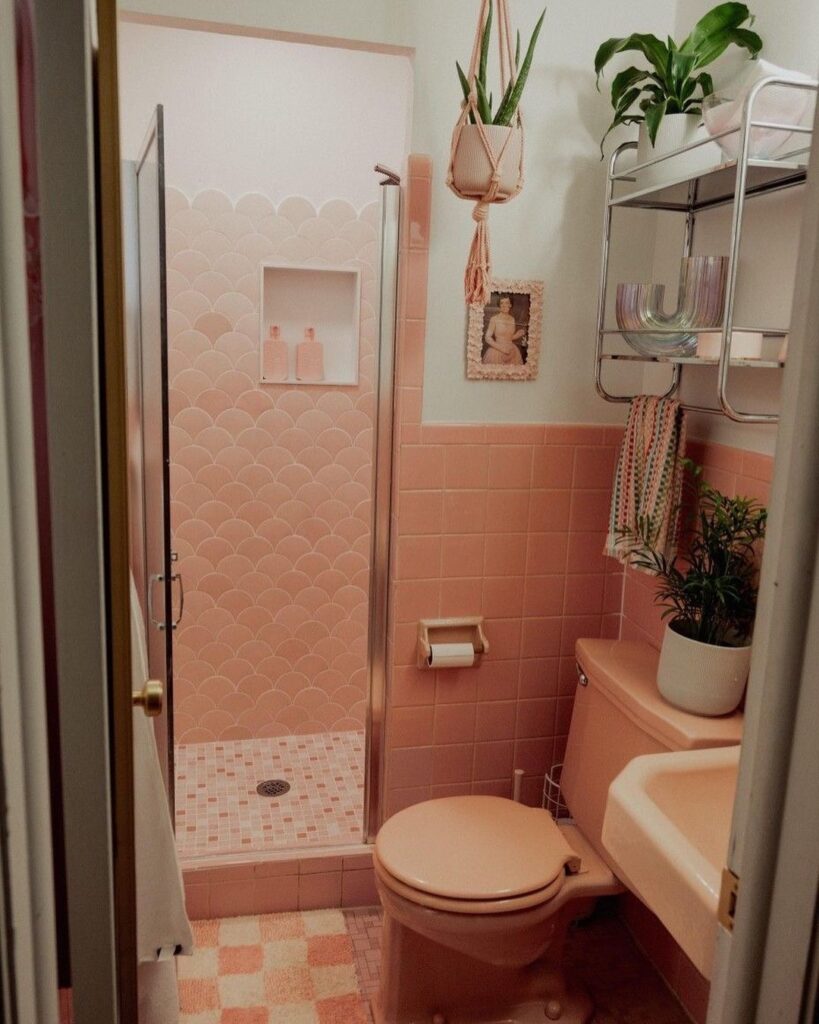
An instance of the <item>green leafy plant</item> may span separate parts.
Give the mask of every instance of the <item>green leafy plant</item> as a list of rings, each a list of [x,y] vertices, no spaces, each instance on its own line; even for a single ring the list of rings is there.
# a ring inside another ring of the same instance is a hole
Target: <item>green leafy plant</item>
[[[670,559],[655,548],[658,530],[649,517],[641,517],[635,530],[620,530],[620,536],[631,553],[630,564],[656,576],[659,581],[654,602],[666,606],[662,617],[669,618],[675,631],[693,640],[720,646],[741,646],[750,639],[755,615],[758,584],[758,542],[764,538],[767,520],[767,508],[747,497],[728,497],[703,481],[701,468],[685,459],[693,510],[685,532],[684,552]]]
[[[520,32],[517,32],[513,74],[496,111],[493,110],[493,94],[488,92],[487,79],[487,67],[493,17],[492,3],[490,2],[487,16],[482,35],[478,70],[476,75],[475,82],[477,108],[482,122],[486,125],[510,125],[519,105],[523,91],[529,75],[537,41],[546,12],[545,8],[535,26],[522,65],[520,61]],[[470,83],[460,64],[456,60],[456,69],[465,100],[468,101],[470,96]],[[474,113],[470,112],[470,123],[475,124]]]
[[[764,45],[760,36],[743,25],[753,25],[754,17],[744,3],[721,3],[703,16],[683,42],[679,45],[669,36],[665,44],[654,35],[636,33],[627,37],[607,39],[597,50],[595,61],[598,90],[602,70],[616,54],[629,51],[640,52],[649,63],[650,69],[630,67],[618,73],[612,81],[611,95],[614,117],[601,142],[601,150],[606,137],[618,125],[644,122],[653,146],[663,117],[667,114],[684,113],[700,116],[702,99],[714,91],[711,76],[701,69],[711,64],[732,44],[748,50],[751,58],[756,58]]]

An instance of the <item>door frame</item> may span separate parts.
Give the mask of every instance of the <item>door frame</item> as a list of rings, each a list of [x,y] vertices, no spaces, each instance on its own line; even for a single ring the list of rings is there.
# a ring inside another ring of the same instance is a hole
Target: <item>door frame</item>
[[[21,152],[15,45],[15,14],[13,0],[0,0],[0,87],[0,580],[0,753],[0,1018],[12,1024],[57,1020],[57,968],[45,674],[42,630],[30,343]]]
[[[804,1024],[813,1019],[817,964],[817,878],[819,874],[819,747],[816,743],[816,723],[819,719],[819,515],[819,191],[819,110],[817,106],[804,208],[791,323],[791,343],[783,381],[782,412],[778,431],[769,527],[766,541],[737,791],[727,865],[739,879],[733,932],[719,925],[707,1024]]]
[[[41,201],[41,242],[54,575],[67,879],[67,910],[72,963],[74,1024],[135,1024],[137,1016],[134,836],[125,398],[116,27],[115,0],[38,0],[35,27],[37,62],[35,77]]]

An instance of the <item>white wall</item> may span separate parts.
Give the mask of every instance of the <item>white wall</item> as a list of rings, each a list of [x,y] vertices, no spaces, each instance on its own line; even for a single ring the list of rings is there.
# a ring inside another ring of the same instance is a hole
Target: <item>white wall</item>
[[[737,299],[737,322],[767,326],[788,326],[790,316],[804,188],[747,203]],[[819,70],[819,4],[814,0],[759,0],[748,4],[756,16],[754,28],[765,41],[761,56],[778,65],[813,75]],[[776,427],[736,424],[720,416],[689,416],[689,431],[696,436],[772,454],[776,438]],[[781,373],[757,370],[732,372],[730,396],[738,408],[748,411],[778,411]],[[730,229],[730,211],[720,210],[699,217],[694,251],[727,255]],[[701,404],[715,403],[715,370],[684,371],[683,399]],[[678,0],[675,35],[682,39],[698,19],[713,6],[713,0]],[[660,278],[668,281],[676,275],[677,242],[657,237],[655,268]],[[732,52],[715,65],[714,77],[717,90],[736,72],[738,51]]]
[[[460,97],[453,60],[468,61],[478,0],[413,0],[359,0],[341,5],[314,0],[238,0],[229,6],[216,0],[129,0],[127,7],[149,13],[227,21],[288,32],[306,32],[415,48],[415,83],[411,150],[432,154],[435,167],[424,417],[428,421],[616,421],[624,417],[624,407],[605,404],[593,390],[593,345],[605,169],[598,159],[597,142],[611,116],[606,94],[596,94],[591,70],[594,52],[602,39],[636,30],[683,35],[713,0],[633,0],[626,6],[591,0],[581,5],[565,0],[550,4],[523,106],[528,125],[525,191],[511,203],[492,210],[490,227],[495,269],[500,276],[537,277],[545,281],[543,357],[538,382],[510,383],[466,381],[464,370],[465,311],[462,300],[462,273],[473,227],[469,204],[455,198],[442,183]],[[771,209],[749,236],[750,249],[756,247],[764,261],[747,294],[773,297],[765,312],[785,311],[789,300],[798,210],[794,196],[764,201]],[[814,74],[818,60],[819,6],[815,0],[789,0],[786,8],[775,0],[752,3],[770,60]],[[657,267],[669,268],[669,249],[663,245],[669,222],[660,218],[656,240],[652,214],[632,218],[614,258],[622,275],[652,259],[657,242]],[[758,427],[737,427],[718,417],[692,417],[693,433],[761,450],[771,450],[776,432]],[[541,9],[539,0],[512,0],[512,14],[525,39]],[[621,379],[607,378],[627,391],[640,387],[633,370],[615,367]],[[700,228],[698,246],[710,246],[709,231],[720,231],[719,220]],[[709,377],[694,385],[694,393],[712,394]],[[784,229],[778,242],[769,230],[774,223]],[[762,377],[755,377],[750,387],[759,389]]]
[[[593,388],[593,356],[605,167],[600,160],[599,141],[612,114],[606,95],[595,92],[593,60],[597,45],[609,36],[626,34],[635,26],[664,35],[673,27],[673,0],[634,0],[625,7],[602,0],[590,0],[581,6],[572,2],[550,3],[523,102],[527,129],[524,191],[510,203],[493,209],[489,219],[494,272],[500,277],[537,278],[544,281],[543,352],[537,382],[480,382],[464,380],[463,270],[474,227],[470,204],[456,198],[444,184],[452,130],[461,99],[453,61],[468,62],[478,5],[472,0],[416,0],[407,12],[409,36],[416,47],[416,97],[412,148],[432,154],[435,162],[424,419],[434,421],[618,421],[624,417],[624,407],[603,403]],[[525,46],[541,7],[540,0],[512,3],[513,20],[520,25]],[[651,218],[642,217],[636,235],[628,239],[628,249],[652,248]]]
[[[358,209],[378,198],[376,161],[400,168],[409,150],[412,85],[411,62],[404,56],[123,22],[120,27],[120,80],[123,157],[131,160],[137,155],[155,104],[165,104],[167,182],[190,196],[209,188],[218,188],[236,199],[249,192],[259,191],[277,202],[286,196],[302,195],[318,206],[331,198],[345,198]]]

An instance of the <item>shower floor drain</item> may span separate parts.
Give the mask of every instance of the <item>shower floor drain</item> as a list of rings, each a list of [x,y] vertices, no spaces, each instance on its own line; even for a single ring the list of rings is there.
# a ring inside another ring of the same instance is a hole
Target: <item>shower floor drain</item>
[[[259,783],[256,788],[256,791],[259,795],[267,797],[277,797],[286,794],[291,788],[290,783],[284,780],[276,779],[272,780],[266,780]]]

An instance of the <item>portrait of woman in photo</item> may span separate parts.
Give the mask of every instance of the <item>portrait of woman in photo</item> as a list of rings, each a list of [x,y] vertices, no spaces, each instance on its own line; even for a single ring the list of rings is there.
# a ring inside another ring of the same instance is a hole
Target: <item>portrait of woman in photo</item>
[[[469,307],[467,342],[467,375],[468,379],[531,380],[537,376],[542,314],[542,282],[501,279],[494,279],[487,305],[476,303]]]
[[[497,298],[494,292],[484,312],[485,329],[482,362],[487,365],[520,366],[526,362],[526,341],[528,321],[528,295],[518,295],[517,310],[511,294],[500,294]]]

